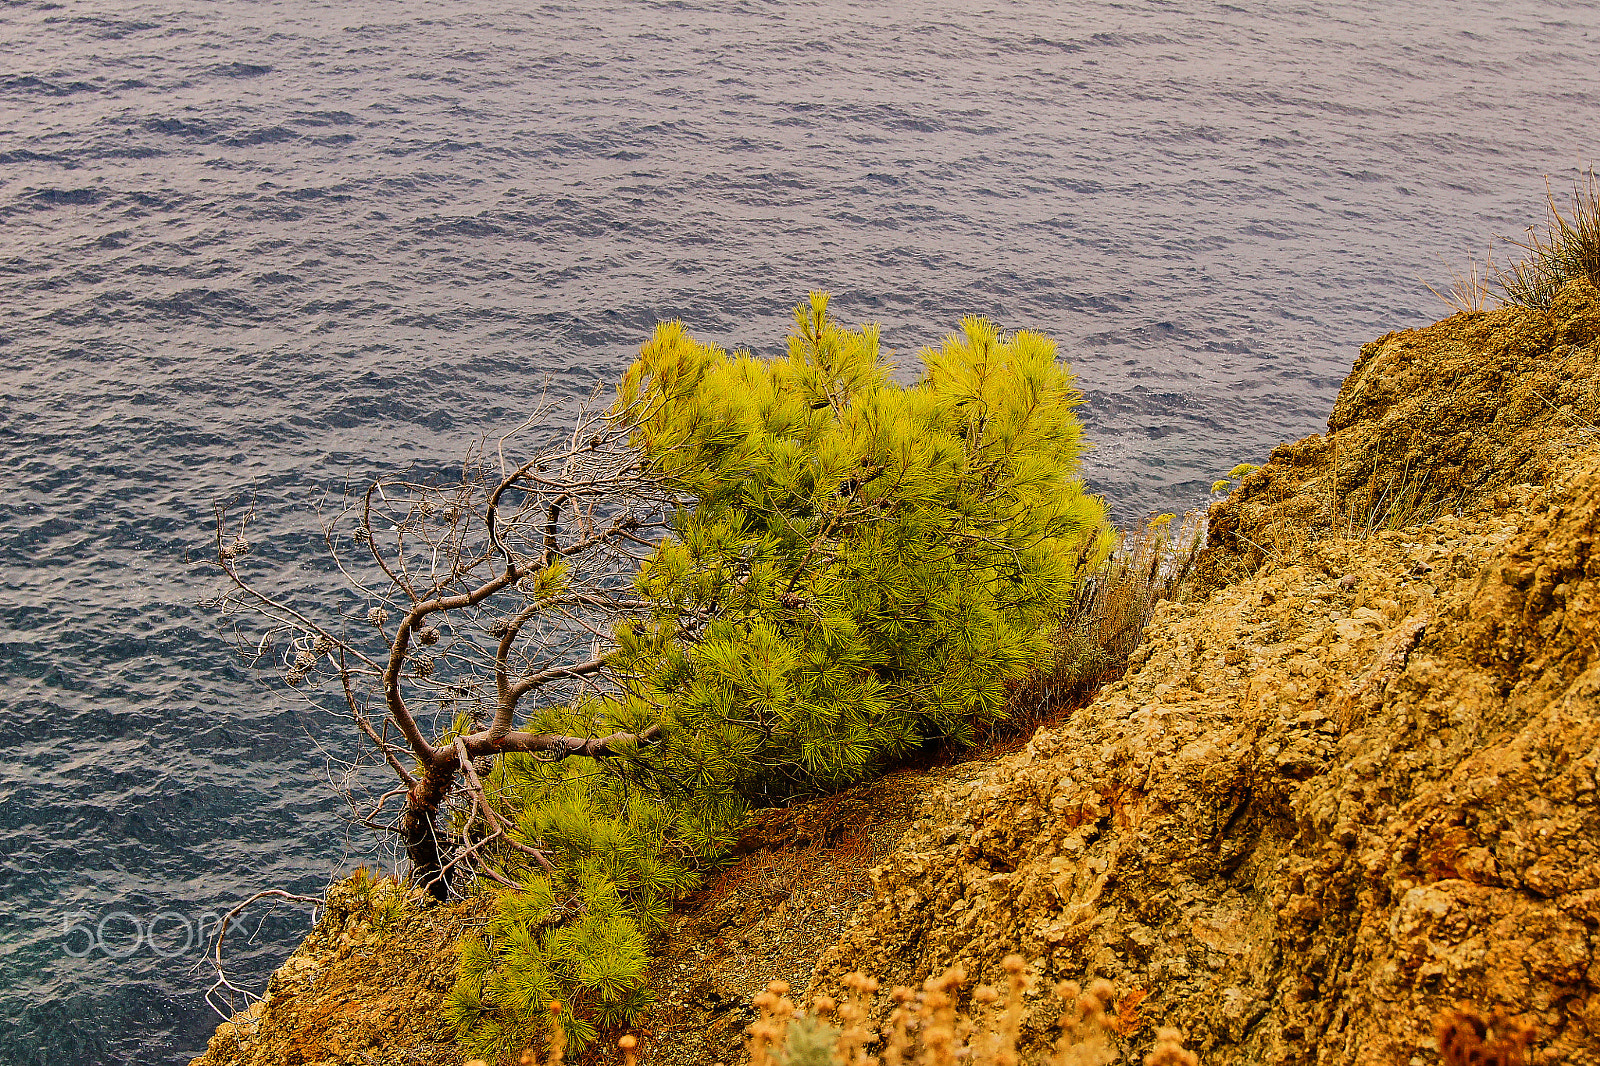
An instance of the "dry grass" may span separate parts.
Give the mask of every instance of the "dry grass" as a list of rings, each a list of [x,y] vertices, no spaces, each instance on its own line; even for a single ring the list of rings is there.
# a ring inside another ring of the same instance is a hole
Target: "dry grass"
[[[1465,501],[1467,491],[1456,487],[1441,488],[1433,484],[1432,474],[1417,471],[1408,459],[1397,476],[1391,476],[1381,489],[1370,485],[1364,506],[1353,506],[1347,501],[1344,507],[1335,506],[1334,533],[1346,539],[1364,539],[1379,531],[1401,529],[1425,525],[1449,513],[1458,513]]]
[[[1237,539],[1277,565],[1291,565],[1304,559],[1323,540],[1361,541],[1383,531],[1420,527],[1449,514],[1460,515],[1471,491],[1459,485],[1438,483],[1432,471],[1423,467],[1414,435],[1404,450],[1406,459],[1386,467],[1388,474],[1382,479],[1370,479],[1362,490],[1346,493],[1339,488],[1339,441],[1333,441],[1333,453],[1320,480],[1302,488],[1307,506],[1253,528],[1249,536],[1237,531]],[[1312,507],[1315,496],[1325,501]]]
[[[1491,249],[1481,268],[1474,259],[1466,272],[1452,270],[1449,287],[1444,293],[1424,281],[1425,286],[1454,312],[1478,313],[1489,309],[1490,302],[1497,299],[1489,288],[1489,282],[1499,273],[1495,270]]]
[[[1571,216],[1563,215],[1552,192],[1548,192],[1548,216],[1542,233],[1538,227],[1529,227],[1525,240],[1507,239],[1508,243],[1522,251],[1524,258],[1497,274],[1496,280],[1504,291],[1506,301],[1537,309],[1547,309],[1563,285],[1582,276],[1600,291],[1600,180],[1591,168],[1574,185]]]
[[[1018,696],[1067,708],[1083,701],[1103,684],[1120,676],[1160,601],[1179,599],[1204,537],[1204,512],[1188,512],[1174,530],[1175,516],[1168,513],[1149,519],[1142,528],[1123,536],[1118,547],[1102,567],[1080,584],[1077,600],[1052,637],[1055,653],[1053,666]]]
[[[1453,272],[1449,289],[1443,292],[1427,285],[1452,311],[1477,313],[1488,309],[1490,300],[1503,304],[1515,304],[1535,309],[1547,309],[1564,284],[1582,276],[1600,291],[1600,181],[1592,167],[1575,181],[1571,211],[1564,215],[1547,183],[1548,215],[1542,227],[1529,226],[1524,239],[1501,238],[1521,256],[1504,269],[1494,267],[1492,251],[1481,268],[1474,259],[1467,272]],[[1499,293],[1490,290],[1491,283],[1498,287]]]

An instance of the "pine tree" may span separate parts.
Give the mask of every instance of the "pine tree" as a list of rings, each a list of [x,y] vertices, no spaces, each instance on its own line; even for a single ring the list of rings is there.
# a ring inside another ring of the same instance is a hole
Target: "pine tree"
[[[1081,400],[1050,339],[969,319],[937,349],[923,350],[924,373],[908,386],[896,381],[874,328],[842,329],[819,292],[798,309],[786,356],[768,360],[699,343],[677,322],[659,326],[623,379],[608,418],[589,407],[571,436],[512,467],[486,449],[469,457],[458,484],[380,477],[342,513],[363,564],[339,563],[366,606],[328,620],[272,596],[241,563],[250,516],[217,515],[217,561],[230,585],[218,603],[262,617],[261,649],[281,635],[286,685],[340,695],[361,735],[403,785],[373,800],[372,816],[396,795],[404,805],[394,826],[420,885],[444,900],[470,879],[495,896],[492,919],[466,939],[446,1014],[468,1049],[500,1059],[541,1038],[554,999],[566,1043],[574,1049],[644,1009],[648,934],[728,849],[748,805],[852,783],[930,739],[965,740],[1004,713],[1008,686],[1051,658],[1049,635],[1082,577],[1112,546],[1101,500],[1086,494],[1076,471],[1083,444],[1073,409]]]
[[[634,679],[605,715],[623,729],[666,720],[662,741],[645,755],[646,769],[692,793],[731,791],[753,798],[842,785],[931,738],[965,739],[1003,713],[1007,688],[1047,656],[1046,627],[1062,612],[1082,571],[1102,560],[1112,543],[1101,501],[1085,493],[1076,469],[1084,442],[1072,409],[1082,400],[1050,339],[1028,331],[1002,337],[986,320],[970,318],[938,348],[922,352],[926,372],[909,388],[894,382],[875,328],[843,329],[828,316],[826,293],[797,308],[786,358],[764,360],[697,342],[677,322],[660,325],[620,385],[617,412],[639,426],[632,442],[681,493],[695,501],[638,576],[638,589],[658,607],[653,619],[616,633],[621,673]]]

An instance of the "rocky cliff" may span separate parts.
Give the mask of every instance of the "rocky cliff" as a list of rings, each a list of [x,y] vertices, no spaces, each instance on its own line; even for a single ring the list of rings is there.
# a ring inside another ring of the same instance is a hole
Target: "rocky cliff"
[[[1600,1063],[1600,807],[1600,428],[1600,292],[1575,281],[1548,313],[1513,308],[1463,315],[1368,344],[1341,392],[1326,434],[1283,446],[1212,513],[1204,595],[1160,610],[1128,674],[1062,727],[1043,732],[981,779],[939,793],[875,877],[876,891],[817,969],[811,994],[836,991],[841,975],[857,967],[908,985],[959,961],[976,980],[995,981],[1002,956],[1020,951],[1046,980],[1108,978],[1124,989],[1148,989],[1145,1016],[1184,1028],[1205,1064],[1435,1064],[1433,1015],[1461,1000],[1535,1024],[1534,1062]],[[1028,1023],[1036,1047],[1048,1039],[1055,1009],[1043,996]],[[1128,1062],[1148,1051],[1149,1027],[1122,1048]]]

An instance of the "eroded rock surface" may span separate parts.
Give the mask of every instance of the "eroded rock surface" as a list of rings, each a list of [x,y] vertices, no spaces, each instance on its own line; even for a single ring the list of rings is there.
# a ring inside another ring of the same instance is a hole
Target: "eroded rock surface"
[[[1338,397],[1325,433],[1278,446],[1265,466],[1244,478],[1238,490],[1212,509],[1208,530],[1212,554],[1237,554],[1249,569],[1290,554],[1311,533],[1363,534],[1370,530],[1412,524],[1448,510],[1473,509],[1505,485],[1542,484],[1573,445],[1593,435],[1600,419],[1600,295],[1584,280],[1563,289],[1549,313],[1512,306],[1478,314],[1459,314],[1423,329],[1392,333],[1364,346]]]
[[[1534,1022],[1536,1063],[1600,1063],[1600,810],[1595,803],[1600,741],[1600,454],[1593,426],[1600,296],[1575,283],[1551,316],[1512,310],[1457,318],[1367,346],[1332,419],[1342,503],[1412,466],[1452,492],[1464,513],[1392,530],[1313,528],[1328,513],[1335,449],[1326,436],[1284,447],[1218,511],[1214,545],[1250,574],[1194,603],[1162,606],[1128,675],[1063,727],[1043,732],[980,781],[939,793],[875,877],[876,892],[817,971],[810,993],[836,990],[840,975],[856,967],[910,985],[959,961],[977,981],[996,981],[1002,956],[1021,951],[1047,981],[1107,977],[1123,989],[1148,989],[1147,1018],[1183,1027],[1206,1064],[1435,1064],[1431,1018],[1460,999]],[[1048,1038],[1055,1007],[1042,995],[1028,1023],[1036,1051]],[[1148,1026],[1121,1050],[1136,1062],[1152,1040]]]

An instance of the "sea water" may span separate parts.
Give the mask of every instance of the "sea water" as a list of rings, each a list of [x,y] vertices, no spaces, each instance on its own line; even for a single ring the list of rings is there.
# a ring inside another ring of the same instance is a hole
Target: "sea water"
[[[1343,3],[845,2],[457,3],[398,0],[5,3],[0,9],[0,708],[7,757],[0,772],[0,1063],[186,1062],[215,1025],[199,943],[233,901],[266,886],[311,893],[373,852],[326,782],[348,727],[282,698],[243,667],[221,618],[198,605],[216,583],[204,565],[215,500],[255,500],[254,554],[277,587],[310,604],[329,581],[316,536],[318,500],[399,465],[443,470],[480,436],[513,427],[542,395],[571,399],[615,378],[657,321],[681,318],[697,336],[766,353],[781,352],[792,305],[822,287],[845,322],[877,321],[903,372],[967,314],[1056,336],[1085,393],[1086,475],[1121,520],[1203,504],[1213,479],[1319,427],[1361,342],[1448,313],[1428,289],[1531,222],[1600,154],[1600,12],[1592,3],[1351,0]],[[307,928],[304,910],[254,909],[229,940],[230,976],[256,989]]]

